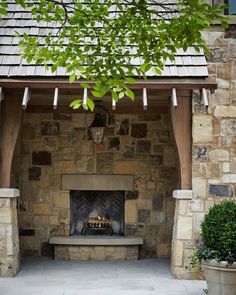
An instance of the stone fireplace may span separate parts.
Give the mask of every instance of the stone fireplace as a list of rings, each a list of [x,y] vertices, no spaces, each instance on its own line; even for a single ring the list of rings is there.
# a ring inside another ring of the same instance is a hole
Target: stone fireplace
[[[125,191],[87,190],[77,190],[70,192],[70,213],[71,215],[70,232],[71,235],[89,234],[92,235],[99,234],[124,235],[124,215],[125,195]],[[89,220],[93,226],[87,227]]]
[[[65,259],[78,259],[78,251],[82,252],[80,259],[108,259],[112,257],[123,259],[130,259],[137,256],[137,252],[130,243],[135,243],[139,245],[139,257],[143,258],[156,257],[165,258],[170,257],[171,243],[174,215],[175,201],[172,197],[172,191],[178,187],[178,164],[170,118],[166,110],[160,109],[160,114],[112,114],[112,122],[107,130],[102,144],[95,145],[89,136],[84,123],[84,114],[76,113],[25,113],[21,136],[14,160],[14,173],[16,180],[16,186],[20,188],[21,194],[18,205],[21,256],[38,256],[51,255],[51,244],[56,245],[58,257]],[[119,219],[120,224],[110,237],[110,232],[102,231],[98,235],[89,230],[84,237],[81,233],[81,221],[77,220],[73,225],[71,218],[71,195],[79,192],[92,193],[106,191],[107,199],[110,193],[118,192],[123,194],[123,216]],[[98,244],[88,249],[88,243]],[[99,246],[96,236],[100,239]],[[135,255],[131,256],[132,250]]]

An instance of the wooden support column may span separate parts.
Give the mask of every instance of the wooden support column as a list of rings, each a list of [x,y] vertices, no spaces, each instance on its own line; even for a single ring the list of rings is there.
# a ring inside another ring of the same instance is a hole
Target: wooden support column
[[[192,102],[191,98],[187,98],[179,97],[178,100],[178,106],[174,108],[171,106],[171,113],[173,129],[177,147],[179,159],[180,171],[180,175],[181,189],[191,189],[192,185],[192,131],[191,133],[192,127]]]
[[[22,112],[22,97],[6,97],[1,103],[1,110],[0,133],[0,188],[11,188],[11,171],[13,156],[21,124]]]

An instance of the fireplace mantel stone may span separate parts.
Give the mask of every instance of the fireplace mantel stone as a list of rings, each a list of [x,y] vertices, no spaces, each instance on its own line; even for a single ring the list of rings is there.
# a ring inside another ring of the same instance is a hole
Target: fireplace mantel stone
[[[116,190],[129,191],[133,191],[134,187],[134,176],[132,175],[122,175],[118,174],[114,175],[90,174],[62,174],[62,189],[65,190]]]

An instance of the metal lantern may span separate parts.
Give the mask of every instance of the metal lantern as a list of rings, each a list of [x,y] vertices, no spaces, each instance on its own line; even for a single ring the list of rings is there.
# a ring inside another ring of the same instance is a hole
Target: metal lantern
[[[101,101],[96,101],[95,104],[96,108],[98,108],[102,111],[100,112],[96,112],[94,116],[94,118],[90,126],[87,125],[86,116],[85,118],[86,124],[90,131],[93,139],[93,142],[96,144],[102,143],[104,137],[105,129],[108,127],[110,119],[110,114],[108,110],[104,107],[100,105]],[[102,119],[102,114],[106,114],[106,122],[105,124],[103,117]]]
[[[94,143],[96,143],[97,144],[102,142],[103,140],[104,135],[106,127],[102,119],[101,113],[96,113],[93,121],[89,128],[91,132],[93,139]]]

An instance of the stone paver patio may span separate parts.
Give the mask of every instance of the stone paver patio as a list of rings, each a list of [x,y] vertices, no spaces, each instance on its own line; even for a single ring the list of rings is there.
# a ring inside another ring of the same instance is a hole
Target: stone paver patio
[[[24,261],[20,273],[14,278],[0,278],[0,295],[101,295],[170,295],[201,295],[206,287],[205,281],[176,280],[171,275],[169,267],[169,261],[165,260],[148,259],[136,261],[121,261],[117,262],[103,261],[102,262],[96,261],[77,262],[65,261],[58,261],[42,258],[40,259],[28,259]]]

